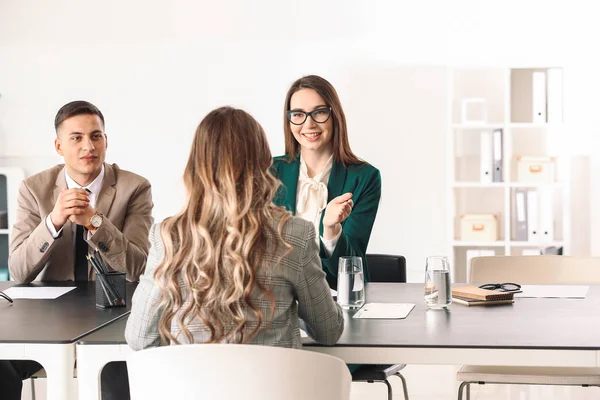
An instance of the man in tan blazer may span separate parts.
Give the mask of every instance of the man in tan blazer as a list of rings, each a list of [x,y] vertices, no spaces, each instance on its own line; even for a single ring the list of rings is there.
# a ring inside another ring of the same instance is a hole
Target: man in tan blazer
[[[151,188],[147,179],[104,162],[107,145],[103,115],[93,104],[83,101],[74,101],[63,106],[58,112],[55,119],[56,138],[55,149],[64,159],[64,163],[27,178],[20,186],[16,222],[13,228],[9,257],[9,272],[15,281],[27,283],[37,279],[49,281],[85,281],[94,279],[94,274],[85,257],[88,251],[98,250],[111,269],[126,272],[128,281],[137,281],[144,270],[149,249],[149,230],[153,222]],[[42,367],[33,361],[0,361],[0,394],[8,399],[21,399],[22,381]],[[126,368],[114,364],[112,369],[103,371],[102,381],[111,382],[110,388],[103,384],[103,398],[122,398],[120,386],[127,387]]]

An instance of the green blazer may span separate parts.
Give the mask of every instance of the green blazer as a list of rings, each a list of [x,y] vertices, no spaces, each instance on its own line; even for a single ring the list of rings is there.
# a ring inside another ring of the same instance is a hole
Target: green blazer
[[[352,199],[354,203],[353,209],[348,217],[342,224],[342,233],[331,256],[327,257],[321,243],[320,254],[323,268],[330,286],[335,289],[337,285],[338,260],[340,256],[359,256],[363,258],[363,264],[365,280],[369,282],[369,273],[365,256],[370,236],[379,205],[381,194],[381,177],[378,169],[369,164],[355,165],[346,168],[334,160],[328,183],[328,203],[334,198],[348,192],[354,193]],[[283,206],[294,214],[296,213],[296,204],[297,186],[299,174],[300,160],[299,155],[289,164],[287,156],[275,157],[271,172],[283,183],[275,197],[274,201],[276,205]],[[321,218],[319,234],[323,234],[323,212]]]

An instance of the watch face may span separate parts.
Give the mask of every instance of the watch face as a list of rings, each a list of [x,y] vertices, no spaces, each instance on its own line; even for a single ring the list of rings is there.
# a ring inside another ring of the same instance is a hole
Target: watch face
[[[94,215],[91,219],[90,221],[92,226],[93,226],[96,228],[97,228],[101,225],[102,221],[102,217],[99,215]]]

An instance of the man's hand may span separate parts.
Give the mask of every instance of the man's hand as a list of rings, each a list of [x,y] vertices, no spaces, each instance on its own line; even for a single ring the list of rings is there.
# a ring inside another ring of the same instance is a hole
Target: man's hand
[[[325,209],[325,214],[323,218],[323,239],[332,239],[336,237],[341,230],[341,223],[350,215],[353,206],[352,193],[346,193],[333,199],[332,199]]]
[[[69,218],[70,221],[78,225],[86,226],[90,224],[90,220],[92,216],[96,213],[96,210],[92,207],[88,205],[85,209],[84,209],[82,214],[78,214],[72,215]]]
[[[52,223],[57,231],[63,227],[67,220],[74,216],[81,216],[87,214],[89,207],[89,198],[87,193],[84,189],[76,188],[70,189],[63,189],[59,195],[50,216]]]

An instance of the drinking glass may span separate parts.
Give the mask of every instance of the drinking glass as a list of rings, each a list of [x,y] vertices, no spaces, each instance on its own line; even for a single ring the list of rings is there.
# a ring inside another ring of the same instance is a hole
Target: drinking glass
[[[362,258],[355,256],[349,256],[347,257],[340,257],[338,263],[337,298],[337,302],[345,309],[349,309],[360,308],[365,302],[364,276],[363,269]]]
[[[431,256],[426,258],[425,291],[424,299],[429,308],[436,309],[448,308],[452,302],[451,291],[450,266],[448,259],[442,256]]]

